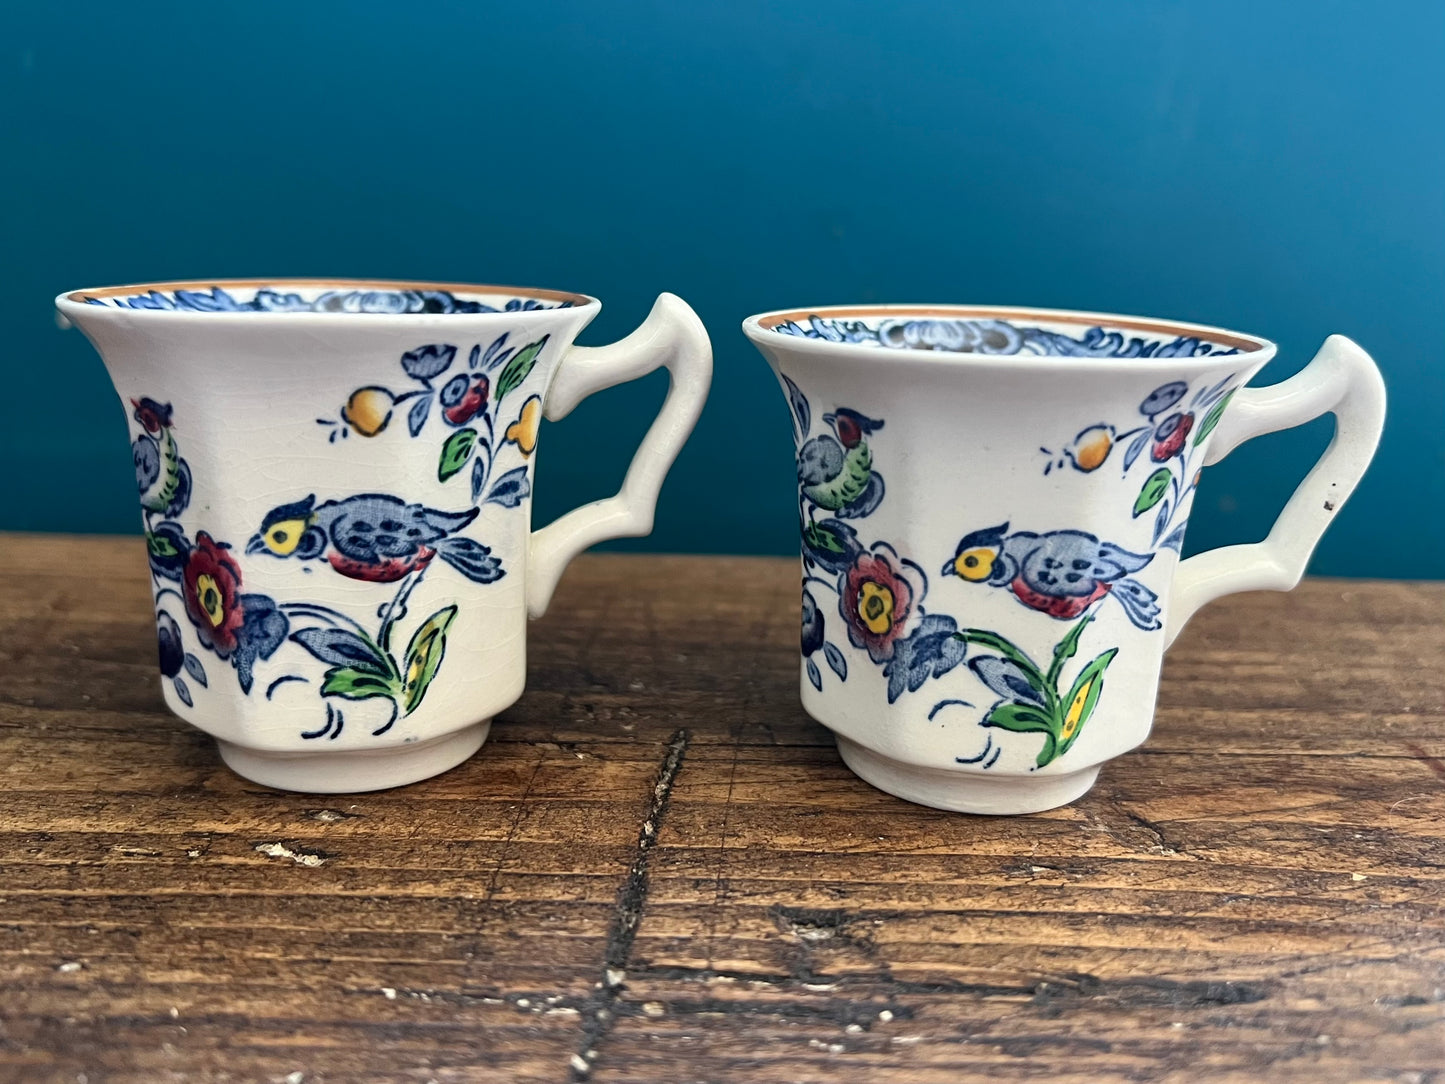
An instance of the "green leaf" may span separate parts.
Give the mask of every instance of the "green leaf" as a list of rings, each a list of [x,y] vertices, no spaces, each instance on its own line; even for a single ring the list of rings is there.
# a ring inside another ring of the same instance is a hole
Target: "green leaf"
[[[522,384],[533,368],[539,355],[550,336],[545,334],[541,339],[524,347],[508,361],[497,381],[496,396],[497,402]]]
[[[1104,673],[1119,651],[1113,647],[1092,660],[1080,673],[1070,689],[1066,699],[1061,703],[1062,711],[1060,734],[1061,742],[1056,755],[1062,755],[1075,741],[1094,710],[1102,690]]]
[[[1137,517],[1158,505],[1168,491],[1172,476],[1169,468],[1161,467],[1151,474],[1144,484],[1134,504],[1133,515]]]
[[[332,668],[326,671],[320,692],[322,696],[337,696],[354,700],[361,700],[379,697],[394,699],[401,691],[396,682],[369,670],[345,666]]]
[[[466,428],[457,431],[448,438],[442,449],[438,469],[438,480],[444,482],[462,470],[472,454],[478,435],[476,429]]]
[[[429,685],[438,671],[444,656],[447,630],[458,612],[458,606],[452,605],[434,613],[413,635],[407,649],[402,693],[404,711],[408,715],[419,706]]]
[[[1226,409],[1237,389],[1232,389],[1210,410],[1194,435],[1192,444],[1197,447],[1209,436],[1219,423]]]
[[[1087,615],[1070,629],[1063,639],[1055,646],[1053,659],[1046,678],[1048,686],[1055,688],[1065,662],[1077,653],[1079,639],[1084,629],[1093,619],[1093,615]]]
[[[157,557],[173,557],[179,554],[179,550],[171,539],[147,531],[145,538],[150,554]]]
[[[1054,722],[1045,711],[1034,705],[1021,702],[1003,702],[991,709],[982,720],[982,725],[999,727],[1013,732],[1024,733],[1042,732],[1051,734],[1054,729]]]
[[[846,548],[835,533],[814,523],[810,522],[804,527],[803,534],[808,547],[821,552],[841,555],[846,552]]]

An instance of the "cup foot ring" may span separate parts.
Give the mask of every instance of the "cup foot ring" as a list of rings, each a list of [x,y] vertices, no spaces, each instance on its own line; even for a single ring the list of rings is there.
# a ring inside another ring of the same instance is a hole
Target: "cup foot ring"
[[[887,757],[840,735],[835,735],[840,755],[848,767],[864,781],[885,792],[914,803],[949,811],[991,815],[1015,815],[1039,812],[1063,806],[1084,795],[1094,784],[1101,768],[1097,765],[1068,774],[1054,774],[993,776],[913,765]]]
[[[457,766],[475,754],[487,738],[492,720],[487,720],[426,741],[390,746],[380,749],[288,752],[259,750],[224,741],[217,742],[222,760],[232,771],[250,781],[280,790],[322,794],[354,793],[398,787],[432,777]]]

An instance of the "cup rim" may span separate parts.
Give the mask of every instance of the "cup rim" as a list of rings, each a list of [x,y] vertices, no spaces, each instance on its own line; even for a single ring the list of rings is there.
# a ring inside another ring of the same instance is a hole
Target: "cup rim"
[[[340,320],[392,318],[459,319],[470,317],[503,317],[552,311],[562,306],[527,310],[503,310],[485,313],[448,313],[426,312],[402,313],[318,312],[309,310],[228,312],[199,312],[183,309],[151,309],[92,304],[89,299],[104,300],[156,292],[172,294],[179,290],[207,291],[217,287],[227,291],[269,288],[283,290],[322,288],[349,291],[444,291],[465,299],[467,295],[501,295],[541,301],[566,303],[567,312],[600,307],[600,300],[588,294],[537,287],[414,280],[331,277],[256,277],[154,281],[65,291],[54,299],[58,309],[74,307],[93,315],[103,312],[148,319],[242,316],[248,323],[268,319],[294,320],[301,318]]]
[[[1177,320],[1111,313],[1026,306],[931,303],[894,303],[843,305],[780,309],[748,316],[741,325],[746,336],[756,344],[786,344],[789,349],[813,352],[832,352],[840,349],[883,352],[898,361],[903,354],[910,361],[949,365],[987,363],[1053,365],[1068,362],[1096,365],[1112,361],[1136,367],[1147,364],[1202,367],[1216,365],[1224,358],[1252,361],[1266,360],[1275,354],[1278,345],[1267,339],[1208,325]],[[1159,358],[1151,357],[1078,357],[1061,354],[991,354],[899,348],[868,342],[838,342],[781,334],[774,329],[785,322],[805,322],[815,315],[826,319],[886,317],[956,320],[1001,319],[1013,322],[1023,318],[1048,323],[1146,332],[1173,338],[1197,337],[1219,346],[1235,348],[1239,353]]]

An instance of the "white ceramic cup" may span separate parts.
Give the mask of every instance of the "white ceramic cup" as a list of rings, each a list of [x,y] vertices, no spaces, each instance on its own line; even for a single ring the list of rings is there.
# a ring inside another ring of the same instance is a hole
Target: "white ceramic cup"
[[[481,747],[493,716],[515,702],[524,688],[526,615],[541,615],[569,559],[597,541],[649,533],[661,483],[701,412],[711,380],[711,349],[703,326],[686,303],[664,293],[643,325],[625,340],[602,348],[574,348],[573,340],[601,309],[596,298],[542,289],[368,281],[268,280],[150,284],[70,292],[56,299],[62,319],[79,327],[99,350],[128,414],[152,575],[165,700],[179,716],[216,737],[225,762],[240,775],[272,787],[325,793],[363,791],[405,784],[450,769]],[[532,473],[540,418],[561,419],[589,394],[666,366],[672,386],[617,495],[582,507],[537,532],[530,531]]]
[[[1244,388],[1277,348],[1255,336],[1170,321],[1033,309],[898,305],[824,308],[770,313],[746,319],[743,330],[775,369],[791,406],[797,447],[803,569],[803,705],[833,732],[852,771],[884,791],[929,806],[976,813],[1027,813],[1066,804],[1090,789],[1103,763],[1144,742],[1151,725],[1163,653],[1190,616],[1207,601],[1235,591],[1293,588],[1319,538],[1362,476],[1378,443],[1386,410],[1383,383],[1374,362],[1352,341],[1332,335],[1305,370],[1274,387]],[[1328,411],[1337,415],[1336,436],[1262,542],[1219,549],[1179,560],[1199,472],[1251,437],[1301,424]]]

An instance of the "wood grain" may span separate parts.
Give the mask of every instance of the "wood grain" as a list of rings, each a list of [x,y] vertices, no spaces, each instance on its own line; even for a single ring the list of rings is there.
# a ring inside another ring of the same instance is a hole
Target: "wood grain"
[[[1445,585],[1312,580],[1290,595],[1237,596],[1204,611],[1170,654],[1151,742],[1106,768],[1096,789],[1074,806],[1025,818],[979,819],[906,805],[854,779],[796,700],[796,566],[787,560],[598,556],[579,559],[532,637],[529,689],[476,758],[444,776],[394,792],[326,797],[273,793],[229,774],[209,741],[162,709],[142,552],[135,540],[0,536],[0,1082],[87,1082],[667,1082],[954,1084],[961,1081],[1445,1081]]]

